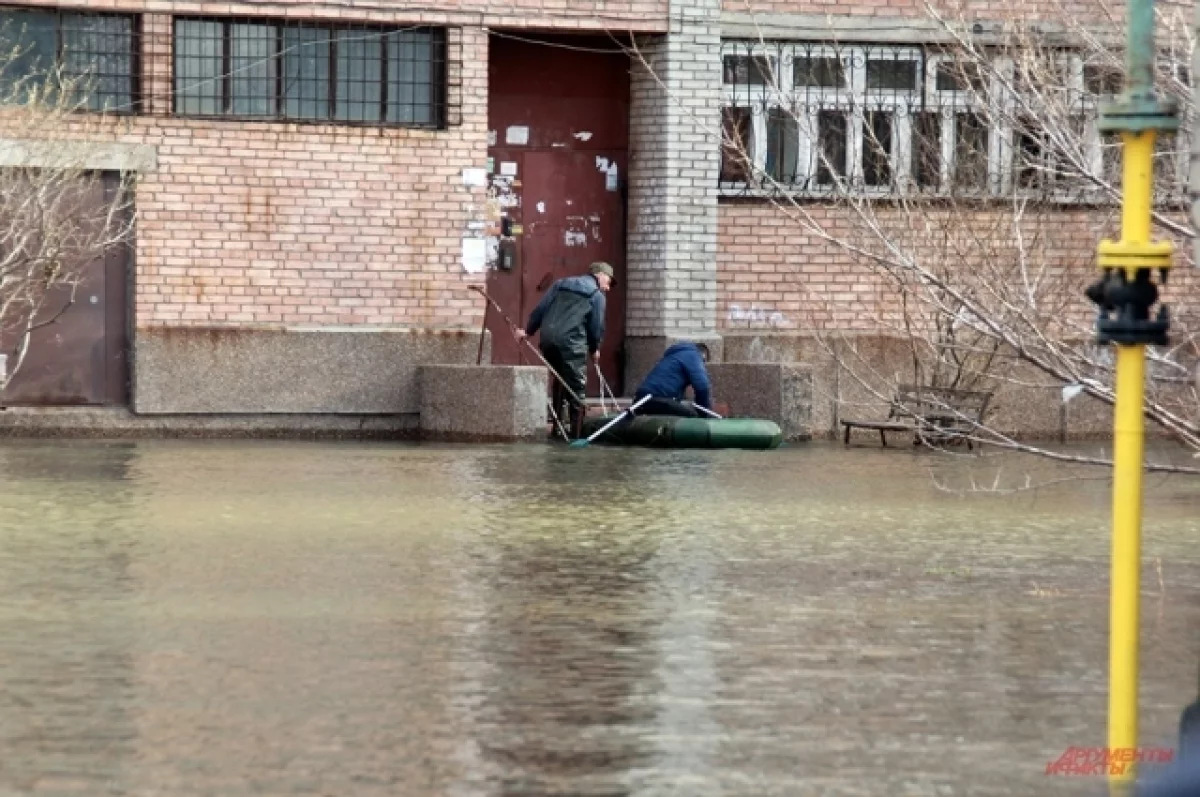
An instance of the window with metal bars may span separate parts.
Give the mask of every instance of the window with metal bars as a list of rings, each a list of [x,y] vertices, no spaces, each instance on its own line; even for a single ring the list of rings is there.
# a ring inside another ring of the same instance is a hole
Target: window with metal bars
[[[29,90],[51,84],[69,87],[78,95],[71,100],[90,110],[133,114],[137,109],[137,17],[130,15],[84,13],[50,10],[21,9],[0,7],[0,46],[7,57],[0,68],[0,85],[5,100],[18,101],[31,95]]]
[[[744,109],[743,152],[727,144],[723,151],[722,192],[735,193],[755,185],[769,189],[821,194],[842,190],[891,191],[909,172],[898,166],[898,159],[910,148],[912,110],[918,104],[925,73],[924,56],[918,48],[849,46],[816,43],[748,42],[724,41],[722,48],[724,106]],[[733,165],[738,160],[745,162],[748,179],[741,179]]]
[[[1033,52],[1009,50],[963,53],[937,46],[726,40],[721,43],[722,95],[725,123],[719,189],[724,196],[782,192],[820,196],[838,192],[874,195],[915,192],[983,198],[1016,194],[1066,202],[1107,201],[1100,184],[1114,185],[1115,145],[1098,131],[1099,99],[1121,89],[1121,59],[1057,48]],[[1165,197],[1186,184],[1186,145],[1178,140],[1155,161]],[[1159,82],[1166,91],[1190,92],[1191,75],[1179,54],[1160,69]]]
[[[264,20],[182,19],[175,20],[174,108],[179,116],[210,116],[442,128],[446,119],[446,30],[424,27],[402,28],[334,26]]]

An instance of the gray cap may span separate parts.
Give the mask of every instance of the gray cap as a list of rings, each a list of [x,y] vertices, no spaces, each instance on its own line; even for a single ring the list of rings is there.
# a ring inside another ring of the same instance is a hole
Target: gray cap
[[[600,274],[606,274],[614,284],[616,283],[614,270],[611,265],[604,262],[593,262],[589,269],[589,273],[593,275]]]

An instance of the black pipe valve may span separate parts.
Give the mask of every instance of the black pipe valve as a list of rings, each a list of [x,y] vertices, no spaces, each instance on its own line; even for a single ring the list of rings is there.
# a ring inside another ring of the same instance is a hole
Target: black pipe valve
[[[1150,317],[1151,307],[1158,301],[1159,289],[1151,279],[1151,268],[1136,269],[1134,280],[1129,282],[1124,268],[1105,269],[1104,278],[1086,288],[1086,297],[1099,307],[1097,326],[1099,344],[1114,343],[1126,345],[1168,345],[1169,313],[1165,305],[1160,307],[1154,319]],[[1166,281],[1166,269],[1161,269],[1162,279]]]

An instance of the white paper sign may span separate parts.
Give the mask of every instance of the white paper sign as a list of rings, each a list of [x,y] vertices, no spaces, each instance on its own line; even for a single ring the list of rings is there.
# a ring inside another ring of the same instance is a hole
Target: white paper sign
[[[485,169],[479,168],[468,168],[463,170],[463,185],[470,187],[486,187],[487,183],[487,173]]]
[[[518,146],[523,146],[528,144],[529,136],[529,128],[526,126],[509,126],[506,131],[506,144]]]
[[[500,167],[500,174],[506,176],[516,176],[518,172],[517,163],[515,162],[501,162]]]
[[[487,242],[484,238],[462,238],[462,262],[464,270],[469,273],[481,273],[486,270]]]
[[[610,192],[614,192],[618,190],[618,167],[616,163],[611,163],[606,172],[606,190]]]

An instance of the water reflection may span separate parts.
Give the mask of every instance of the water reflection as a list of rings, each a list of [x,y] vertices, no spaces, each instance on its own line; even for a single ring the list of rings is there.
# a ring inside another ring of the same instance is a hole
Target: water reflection
[[[1107,654],[1107,485],[1083,481],[1018,496],[954,495],[934,487],[930,467],[947,479],[966,479],[966,466],[913,454],[814,446],[772,452],[669,452],[555,448],[169,442],[63,444],[44,442],[0,446],[0,791],[101,794],[638,795],[1081,794],[1102,784],[1044,776],[1045,765],[1071,746],[1103,745]],[[1145,541],[1142,739],[1171,747],[1179,710],[1194,698],[1200,604],[1196,484],[1157,479],[1150,484]],[[1037,479],[1062,476],[1056,467],[1025,463]]]
[[[480,743],[488,759],[506,773],[500,793],[512,795],[562,793],[629,794],[619,781],[633,768],[647,765],[649,752],[635,730],[654,715],[640,695],[652,691],[654,618],[647,603],[651,595],[653,548],[638,539],[599,544],[567,526],[560,537],[552,533],[513,542],[502,550],[486,587],[490,611],[478,651],[491,666],[480,719]]]
[[[3,532],[0,536],[0,688],[0,785],[26,792],[106,793],[119,786],[136,746],[137,732],[131,713],[135,700],[134,627],[129,608],[139,585],[130,568],[139,551],[128,529],[132,505],[127,469],[138,453],[131,443],[53,447],[17,444],[0,449],[0,471],[3,475]],[[63,496],[58,489],[65,484],[71,496]]]

